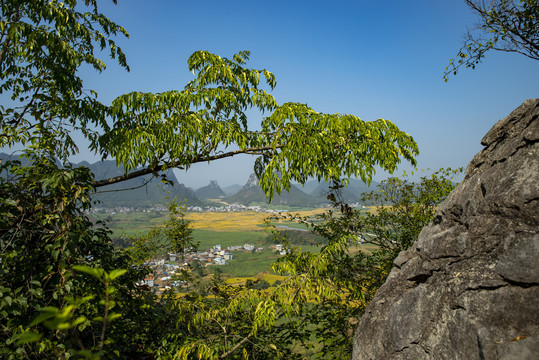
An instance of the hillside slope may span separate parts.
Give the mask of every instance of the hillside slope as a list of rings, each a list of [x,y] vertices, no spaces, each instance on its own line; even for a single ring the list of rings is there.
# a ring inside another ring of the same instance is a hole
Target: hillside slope
[[[240,191],[233,195],[224,199],[227,203],[239,203],[244,205],[261,204],[267,204],[268,202],[266,197],[262,191],[258,186],[258,180],[255,174],[251,174],[246,184],[242,187]],[[279,195],[275,193],[271,204],[284,205],[294,207],[315,206],[321,203],[320,199],[307,194],[295,186],[293,184],[288,192],[284,191]]]
[[[120,206],[148,208],[158,206],[165,206],[171,199],[176,198],[180,203],[184,202],[189,206],[203,205],[203,202],[196,196],[194,191],[184,185],[179,183],[172,170],[168,169],[165,173],[167,180],[172,181],[173,185],[162,182],[160,178],[152,178],[152,174],[118,183],[101,187],[93,198],[101,203],[97,206],[108,207],[116,207]],[[95,176],[97,180],[118,176],[123,174],[123,169],[116,167],[116,162],[109,160],[92,164],[82,163],[76,165],[88,166]],[[117,191],[123,189],[131,189],[128,191]]]
[[[208,185],[200,188],[196,190],[195,191],[196,196],[200,199],[215,199],[222,198],[226,196],[225,192],[222,190],[217,181],[213,180],[212,179]]]

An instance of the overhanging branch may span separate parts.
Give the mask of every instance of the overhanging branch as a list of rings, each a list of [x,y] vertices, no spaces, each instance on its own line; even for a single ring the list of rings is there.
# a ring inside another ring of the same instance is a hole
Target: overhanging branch
[[[172,162],[164,163],[160,165],[147,167],[130,173],[119,176],[101,180],[95,181],[91,184],[96,188],[121,182],[149,174],[155,174],[170,168],[175,168],[187,165],[179,161],[174,161]],[[256,147],[236,150],[210,156],[205,156],[199,155],[191,161],[188,165],[195,164],[193,163],[207,162],[230,157],[241,154],[259,155],[263,153],[275,149],[271,146],[265,146],[263,147]],[[275,148],[279,149],[283,146],[280,145]]]

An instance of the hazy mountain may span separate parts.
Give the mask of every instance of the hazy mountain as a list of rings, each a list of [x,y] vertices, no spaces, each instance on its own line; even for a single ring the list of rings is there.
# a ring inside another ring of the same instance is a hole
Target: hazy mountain
[[[215,180],[211,180],[209,185],[203,187],[196,190],[195,192],[196,196],[200,199],[215,199],[222,198],[226,196],[225,192],[224,192]]]
[[[28,162],[25,158],[21,159],[20,160],[18,155],[12,155],[2,152],[0,154],[0,160],[3,164],[6,161],[12,161],[17,160],[21,161],[22,165],[26,165]]]
[[[349,185],[341,189],[342,198],[344,202],[348,203],[352,203],[359,202],[363,193],[368,192],[375,191],[379,183],[372,181],[370,185],[365,184],[363,181],[356,179],[349,179]],[[309,188],[313,189],[309,194],[320,199],[326,199],[327,194],[330,192],[330,184],[324,182],[320,182],[315,186],[313,188],[313,184],[309,184]],[[317,180],[312,182],[317,183]]]
[[[157,205],[164,205],[168,202],[167,198],[178,197],[180,202],[185,199],[188,205],[202,205],[203,203],[200,199],[224,198],[228,203],[238,202],[246,205],[254,203],[262,204],[267,203],[266,197],[259,188],[257,177],[253,173],[244,186],[236,185],[221,188],[216,181],[210,181],[210,184],[195,191],[179,183],[173,171],[169,169],[166,173],[167,178],[173,182],[174,186],[163,183],[159,179],[152,179],[148,184],[144,185],[150,179],[151,175],[141,177],[116,184],[99,188],[99,192],[108,191],[95,196],[95,200],[100,200],[103,207],[129,206],[134,207],[151,207]],[[312,206],[327,202],[327,195],[329,191],[329,184],[311,179],[302,188],[300,185],[292,186],[289,192],[283,192],[280,196],[275,194],[272,203],[291,206]],[[123,169],[116,167],[115,161],[106,161],[90,164],[85,161],[74,166],[88,166],[98,180],[123,175]],[[378,183],[374,181],[368,186],[360,180],[350,179],[348,188],[341,189],[344,201],[350,203],[358,202],[362,193],[376,190]],[[0,152],[0,160],[17,159],[19,156],[12,156]],[[137,188],[127,191],[116,191],[110,192],[110,190]],[[23,164],[28,161],[22,159]]]
[[[119,206],[134,207],[153,207],[158,205],[165,206],[169,201],[169,199],[176,197],[180,203],[184,201],[189,205],[202,205],[203,203],[198,199],[193,190],[179,183],[172,170],[168,169],[165,173],[167,179],[172,181],[174,186],[161,182],[161,177],[152,179],[152,175],[148,175],[119,183],[98,188],[97,193],[92,198],[101,202],[95,206],[102,207],[115,207]],[[124,174],[123,168],[118,168],[115,161],[108,160],[91,164],[85,161],[77,164],[73,164],[74,167],[86,166],[92,171],[97,181],[98,180],[119,176]],[[20,160],[22,165],[28,164],[28,160],[4,153],[0,153],[0,160],[3,162],[9,160]],[[117,191],[121,189],[131,189],[133,190]],[[2,172],[2,176],[7,175]],[[59,162],[57,166],[61,166]]]
[[[227,203],[239,203],[245,205],[249,205],[254,203],[263,204],[268,202],[263,192],[258,186],[258,180],[255,174],[252,174],[245,185],[235,194],[224,199]],[[271,204],[285,205],[294,207],[313,206],[320,204],[320,200],[305,193],[295,186],[293,184],[288,192],[282,191],[280,196],[275,193]]]
[[[165,206],[171,199],[176,198],[180,204],[185,201],[188,206],[202,205],[202,203],[191,188],[179,183],[172,170],[169,169],[164,172],[166,179],[172,181],[173,185],[162,182],[160,177],[152,179],[152,175],[147,175],[111,185],[98,188],[94,199],[102,202],[97,206],[110,207],[122,206],[135,207],[153,207],[158,205]],[[76,164],[76,166],[82,165],[89,167],[97,180],[123,175],[124,173],[123,169],[116,166],[116,162],[108,160],[91,164],[86,163]],[[124,191],[116,191],[121,189],[131,189]]]
[[[226,196],[230,196],[235,194],[239,191],[241,190],[242,186],[237,184],[235,184],[221,188],[225,192]]]
[[[21,153],[19,152],[16,153],[11,155],[3,152],[1,152],[0,155],[0,163],[3,164],[7,161],[19,161],[21,165],[22,166],[26,166],[28,165],[30,161],[25,157],[20,157]],[[56,164],[59,168],[60,167],[62,166],[60,162],[56,160]],[[2,174],[3,177],[6,174]]]
[[[311,181],[307,181],[304,185],[298,184],[295,185],[304,192],[308,194],[312,194],[313,191],[319,186],[320,182],[316,180],[309,180]]]

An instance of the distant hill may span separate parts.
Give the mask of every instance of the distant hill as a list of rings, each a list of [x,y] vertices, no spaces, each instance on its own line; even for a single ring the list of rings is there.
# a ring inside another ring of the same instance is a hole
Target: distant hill
[[[235,194],[239,191],[241,190],[242,186],[237,184],[235,184],[221,188],[225,192],[226,196],[230,196]]]
[[[376,190],[379,183],[372,181],[370,185],[365,184],[363,181],[356,179],[349,179],[349,185],[341,189],[342,198],[344,202],[349,203],[353,203],[360,202],[361,196],[363,193],[370,192]],[[330,184],[323,182],[319,182],[309,194],[320,199],[326,199],[327,195],[330,191]],[[313,184],[309,184],[309,188],[313,188]],[[316,183],[318,181],[312,181]]]
[[[180,203],[184,201],[190,206],[203,205],[203,202],[196,196],[194,191],[179,183],[172,170],[169,169],[165,172],[167,179],[172,181],[174,186],[161,182],[160,178],[154,179],[149,175],[102,187],[97,189],[98,194],[94,195],[93,199],[101,202],[95,206],[108,208],[117,207],[134,207],[145,208],[159,206],[165,206],[172,198],[177,197]],[[108,160],[91,164],[85,161],[72,165],[76,167],[84,166],[89,168],[92,172],[97,180],[123,175],[124,173],[123,169],[117,167],[115,161]],[[5,153],[0,153],[0,160],[3,162],[9,160],[19,160],[17,155],[13,156]],[[27,159],[20,159],[23,166],[29,163]],[[125,191],[113,191],[123,189],[130,189],[135,187],[136,189]],[[2,176],[7,175],[2,172]],[[57,166],[61,166],[59,162]]]
[[[120,206],[145,208],[159,206],[164,206],[172,199],[176,197],[180,203],[185,201],[187,205],[192,206],[203,205],[203,202],[198,198],[193,190],[179,183],[172,170],[170,169],[164,172],[168,180],[172,181],[173,186],[162,182],[160,178],[152,178],[152,175],[147,175],[111,185],[101,187],[96,191],[101,192],[94,196],[94,200],[99,200],[102,207],[116,207]],[[123,175],[124,173],[123,169],[116,166],[116,162],[108,160],[91,164],[86,162],[74,165],[77,166],[88,166],[97,180]],[[127,191],[113,191],[121,189],[132,189]]]
[[[316,180],[309,180],[311,181],[307,181],[304,185],[298,184],[295,185],[304,192],[308,194],[312,194],[313,191],[319,186],[320,182]]]
[[[21,165],[22,166],[26,166],[28,165],[30,161],[26,158],[24,157],[20,158],[21,153],[17,151],[17,152],[11,155],[3,152],[0,153],[0,161],[2,164],[8,161],[19,161]],[[56,161],[56,165],[61,168],[61,163],[58,161]],[[3,176],[7,175],[4,173],[2,173],[2,177]]]
[[[236,185],[221,188],[216,181],[210,180],[210,184],[195,191],[179,183],[172,170],[168,170],[166,174],[168,179],[173,182],[174,186],[163,183],[158,179],[152,179],[147,185],[143,186],[146,181],[150,180],[151,175],[141,177],[116,184],[99,188],[98,192],[139,187],[135,190],[107,192],[96,195],[94,199],[102,201],[98,206],[107,207],[127,206],[132,207],[153,207],[157,205],[165,206],[169,198],[178,197],[182,202],[185,198],[187,205],[196,206],[204,205],[203,200],[221,198],[230,203],[236,202],[246,205],[255,204],[268,204],[267,199],[258,186],[258,180],[253,173],[244,186]],[[329,191],[329,184],[311,179],[302,188],[300,185],[292,186],[289,192],[283,192],[279,197],[276,193],[271,204],[294,206],[314,206],[328,202],[326,197]],[[354,203],[359,201],[362,193],[376,190],[378,183],[374,181],[368,186],[360,180],[350,178],[348,187],[341,190],[345,202]],[[88,166],[98,180],[123,175],[123,169],[116,167],[115,161],[106,161],[90,164],[84,161],[74,166]],[[0,160],[17,159],[19,156],[12,156],[0,152]],[[26,160],[22,159],[23,165]]]
[[[268,202],[263,192],[258,186],[258,180],[255,174],[252,174],[245,185],[235,194],[224,199],[227,203],[239,203],[244,205],[261,204],[267,204]],[[309,195],[302,191],[293,184],[288,192],[283,191],[280,196],[275,193],[271,204],[285,205],[293,207],[314,206],[320,204],[320,200],[315,197]]]
[[[211,180],[209,185],[203,187],[198,189],[195,191],[195,195],[200,199],[215,199],[222,198],[226,196],[225,192],[224,192],[215,180]]]

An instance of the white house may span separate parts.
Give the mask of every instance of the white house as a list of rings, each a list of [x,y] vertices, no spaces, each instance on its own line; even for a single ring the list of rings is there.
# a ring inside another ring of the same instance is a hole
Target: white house
[[[214,259],[215,266],[216,265],[226,265],[225,259],[220,257],[218,257]]]
[[[147,285],[150,287],[153,287],[154,285],[154,278],[152,276],[148,276],[150,277],[146,277],[143,281],[142,284]]]

